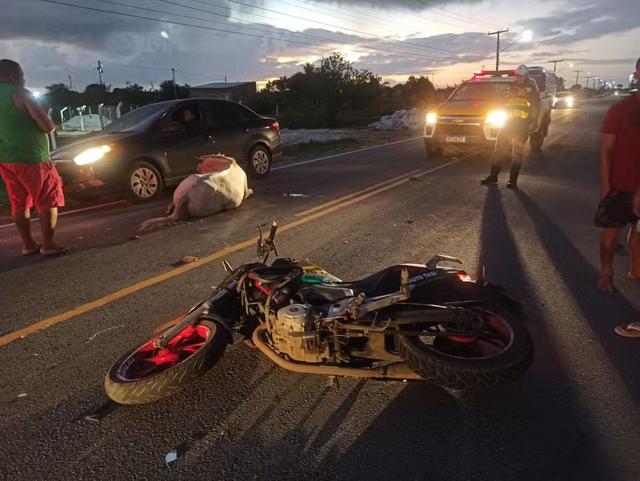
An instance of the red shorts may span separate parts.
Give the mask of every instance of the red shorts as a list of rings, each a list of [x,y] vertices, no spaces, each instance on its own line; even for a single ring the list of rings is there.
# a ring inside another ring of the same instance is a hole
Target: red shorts
[[[54,207],[64,207],[63,184],[54,164],[50,163],[0,163],[0,174],[5,184],[11,205],[13,209],[25,209],[34,206],[40,211]]]

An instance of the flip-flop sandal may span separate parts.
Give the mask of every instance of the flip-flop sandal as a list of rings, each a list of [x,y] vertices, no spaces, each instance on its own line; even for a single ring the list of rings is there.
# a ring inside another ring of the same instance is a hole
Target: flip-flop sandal
[[[30,256],[40,252],[41,247],[42,246],[38,245],[32,249],[28,250],[23,250],[21,253],[22,256]]]
[[[598,281],[597,286],[598,290],[599,290],[603,292],[615,292],[615,287],[613,284],[613,280],[610,278],[599,278]],[[605,286],[603,281],[608,281],[606,286]]]
[[[45,257],[49,257],[58,256],[66,253],[70,250],[69,249],[68,247],[61,247],[61,248],[54,251],[46,251],[40,250],[41,255]]]
[[[635,322],[629,324],[625,326],[617,326],[615,329],[615,333],[621,336],[626,337],[632,338],[639,337],[640,339],[640,322]]]

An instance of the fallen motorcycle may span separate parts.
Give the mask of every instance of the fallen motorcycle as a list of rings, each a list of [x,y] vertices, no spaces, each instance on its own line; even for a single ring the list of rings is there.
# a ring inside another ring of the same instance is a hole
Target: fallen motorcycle
[[[294,372],[335,376],[428,381],[447,388],[462,390],[488,389],[512,382],[525,372],[533,359],[533,343],[523,323],[522,310],[517,300],[506,291],[481,279],[475,281],[464,271],[449,266],[461,261],[449,256],[435,256],[425,264],[406,264],[391,266],[356,282],[344,282],[316,265],[280,257],[267,266],[271,252],[277,253],[275,245],[277,226],[275,221],[266,240],[261,233],[258,243],[258,261],[234,269],[224,260],[227,276],[214,290],[210,298],[194,307],[179,321],[159,329],[155,336],[124,354],[110,369],[105,380],[106,394],[120,404],[141,404],[157,400],[173,394],[214,366],[229,345],[244,341],[256,347],[277,365]]]

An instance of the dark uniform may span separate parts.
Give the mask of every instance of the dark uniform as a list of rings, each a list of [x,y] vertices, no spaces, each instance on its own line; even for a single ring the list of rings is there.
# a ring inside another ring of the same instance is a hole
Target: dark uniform
[[[509,118],[504,128],[500,131],[492,158],[490,178],[497,178],[503,163],[511,157],[510,181],[515,184],[519,174],[522,162],[524,147],[529,137],[529,132],[536,124],[540,101],[538,88],[534,81],[528,78],[526,82],[518,84],[514,82],[506,92],[507,101],[506,108]]]

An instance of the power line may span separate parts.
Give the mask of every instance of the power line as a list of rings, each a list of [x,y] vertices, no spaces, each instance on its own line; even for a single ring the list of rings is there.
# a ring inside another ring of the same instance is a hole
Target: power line
[[[494,27],[499,29],[502,26],[488,22],[483,22],[464,15],[453,12],[448,11],[443,8],[437,8],[435,9],[440,10],[449,14],[449,15],[453,15],[477,24],[482,25],[486,25]]]
[[[565,61],[563,60],[565,59],[556,59],[548,61],[548,63],[553,63],[554,65],[554,73],[556,72],[557,64]]]
[[[321,45],[301,41],[270,37],[263,35],[254,34],[226,29],[217,28],[200,25],[172,20],[168,20],[145,16],[132,14],[110,10],[69,3],[56,0],[41,0],[41,2],[70,7],[131,18],[178,25],[200,29],[204,30],[220,32],[270,40],[274,40],[283,42],[316,47],[321,47]],[[393,50],[380,47],[360,46],[358,48],[385,52],[403,56],[406,58],[423,58],[431,61],[444,59],[440,57],[427,57],[416,53]],[[141,7],[131,7],[135,9]]]
[[[355,29],[345,27],[341,27],[336,25],[309,19],[305,17],[289,14],[276,10],[247,3],[237,0],[225,0],[228,2],[248,7],[266,11],[280,15],[310,22],[343,30],[351,31],[363,35],[370,35],[372,34]],[[423,48],[450,53],[458,54],[459,53],[448,49],[419,44],[414,44]],[[381,37],[373,37],[379,40],[399,42],[401,41],[380,38]],[[401,42],[411,45],[415,45],[409,42],[403,41]],[[200,0],[197,3],[207,3]]]
[[[228,22],[218,22],[211,20],[207,20],[197,17],[188,16],[180,14],[134,6],[117,2],[110,0],[97,0],[105,3],[109,3],[130,8],[141,10],[152,11],[158,13],[162,13],[170,15],[218,24],[228,25]],[[191,10],[227,18],[227,16],[220,13],[183,4],[170,0],[156,0],[156,1]],[[335,43],[337,40],[317,35],[289,31],[289,35],[294,35],[300,37],[320,40],[324,42]],[[264,33],[265,27],[272,35],[275,28],[266,27],[244,26],[242,28],[253,30]],[[425,57],[430,60],[437,59],[445,60],[445,57]],[[376,50],[381,50],[377,47],[361,47],[362,48]],[[200,3],[211,5],[206,2],[197,2]]]
[[[488,36],[495,35],[496,35],[497,44],[496,49],[496,71],[500,70],[499,69],[500,44],[500,35],[509,31],[508,27],[507,29],[503,29],[493,32],[488,32]]]

